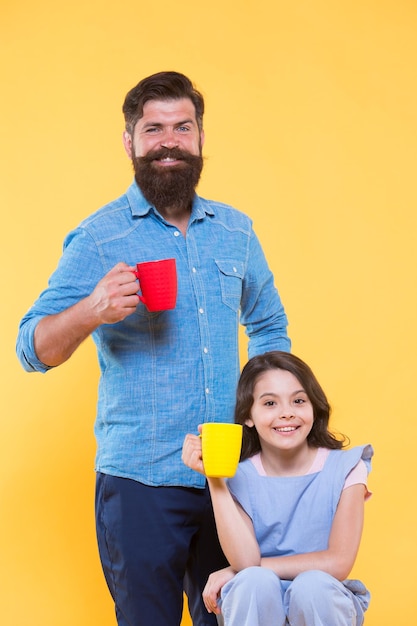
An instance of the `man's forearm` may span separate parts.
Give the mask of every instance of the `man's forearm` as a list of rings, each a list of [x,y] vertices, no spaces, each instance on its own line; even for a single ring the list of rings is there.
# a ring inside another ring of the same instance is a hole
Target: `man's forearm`
[[[46,365],[52,367],[58,366],[68,360],[81,343],[100,325],[100,320],[89,305],[89,298],[85,298],[71,307],[59,313],[45,317],[40,321],[35,330],[34,339],[34,343],[36,354],[39,360]]]

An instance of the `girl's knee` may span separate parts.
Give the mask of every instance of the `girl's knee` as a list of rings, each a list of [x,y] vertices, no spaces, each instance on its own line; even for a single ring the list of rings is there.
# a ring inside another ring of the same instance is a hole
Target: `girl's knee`
[[[304,602],[307,597],[316,598],[324,598],[329,593],[333,593],[334,589],[340,585],[339,581],[329,574],[319,570],[309,570],[298,575],[292,582],[288,591],[290,595],[295,599],[298,595],[304,599]]]
[[[341,582],[329,574],[316,570],[301,573],[293,580],[286,593],[285,602],[291,623],[300,623],[296,620],[302,619],[301,623],[307,623],[310,619],[310,623],[337,624],[352,624],[357,622],[357,613],[352,595]]]
[[[238,572],[235,577],[235,583],[243,586],[244,585],[249,589],[259,588],[261,589],[273,587],[280,585],[280,581],[276,574],[271,570],[257,566],[252,566]]]
[[[225,623],[241,626],[260,624],[266,624],[272,615],[273,623],[279,626],[285,622],[285,615],[282,602],[281,580],[272,570],[255,566],[242,570],[236,574],[234,578],[225,585],[221,592],[221,609],[225,619]]]
[[[223,587],[222,593],[222,597],[226,596],[232,589],[234,593],[250,596],[254,594],[257,596],[266,594],[275,593],[280,590],[281,586],[280,580],[276,574],[271,570],[256,566],[252,566],[238,572],[233,579]]]
[[[319,598],[325,599],[327,597],[332,597],[335,593],[339,593],[343,588],[342,583],[331,575],[319,570],[309,570],[298,575],[292,582],[288,590],[289,596],[293,599],[302,598],[305,603],[308,598],[315,602]]]

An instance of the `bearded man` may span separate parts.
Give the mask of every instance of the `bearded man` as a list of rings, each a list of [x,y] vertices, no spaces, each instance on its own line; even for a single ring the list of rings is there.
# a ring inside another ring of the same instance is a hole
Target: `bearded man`
[[[127,93],[123,106],[126,128],[122,138],[127,153],[133,164],[135,179],[124,195],[92,214],[66,237],[62,259],[42,294],[21,321],[16,350],[25,370],[45,372],[65,362],[90,334],[96,343],[101,373],[95,429],[97,444],[96,525],[100,556],[106,580],[113,598],[119,626],[178,626],[181,620],[185,590],[194,626],[211,626],[217,623],[216,616],[206,611],[201,594],[210,573],[226,565],[217,538],[209,494],[203,477],[184,465],[180,456],[185,433],[196,432],[201,422],[233,422],[236,383],[240,372],[238,346],[239,322],[247,329],[249,357],[271,350],[290,350],[286,315],[250,218],[230,206],[198,197],[195,191],[202,169],[204,99],[185,75],[169,71],[146,77]],[[139,299],[135,268],[137,263],[175,257],[179,290],[175,309],[151,313]]]

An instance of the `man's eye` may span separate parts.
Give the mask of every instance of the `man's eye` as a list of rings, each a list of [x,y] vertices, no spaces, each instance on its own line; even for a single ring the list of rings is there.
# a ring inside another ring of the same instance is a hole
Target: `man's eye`
[[[189,131],[189,127],[185,126],[180,126],[182,127],[178,127],[177,130],[181,132],[185,132]]]

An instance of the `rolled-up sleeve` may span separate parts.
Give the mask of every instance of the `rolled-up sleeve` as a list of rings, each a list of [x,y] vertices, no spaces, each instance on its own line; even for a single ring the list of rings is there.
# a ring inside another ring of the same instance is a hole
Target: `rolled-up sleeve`
[[[37,372],[46,373],[51,367],[46,365],[39,360],[36,354],[34,346],[34,334],[36,326],[42,318],[41,316],[32,317],[28,315],[23,318],[20,324],[16,347],[17,355],[22,366],[27,372]]]
[[[39,372],[44,373],[53,368],[44,364],[37,357],[34,345],[34,335],[37,324],[45,317],[58,313],[68,308],[91,293],[103,273],[102,264],[99,259],[95,243],[84,229],[78,228],[70,233],[66,238],[64,244],[63,254],[56,269],[51,276],[47,287],[42,293],[22,319],[19,326],[16,347],[17,356],[24,369],[28,372]]]

